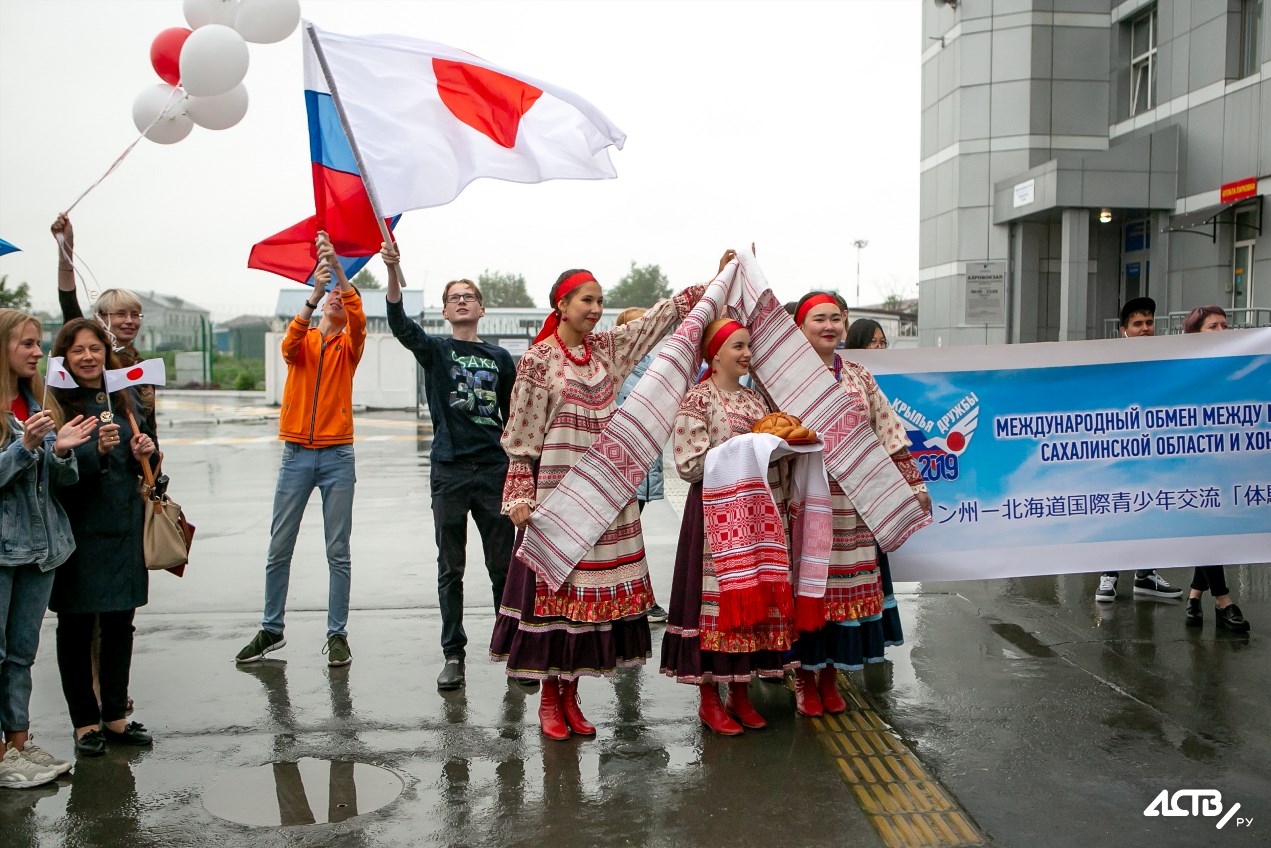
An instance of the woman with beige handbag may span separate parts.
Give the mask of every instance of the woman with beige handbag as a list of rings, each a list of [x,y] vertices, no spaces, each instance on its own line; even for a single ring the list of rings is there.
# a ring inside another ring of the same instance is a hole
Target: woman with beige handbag
[[[103,370],[118,366],[105,330],[94,320],[74,319],[61,328],[51,354],[62,358],[77,387],[49,390],[64,419],[77,415],[95,416],[100,422],[95,439],[75,449],[80,480],[59,493],[76,541],[76,551],[57,571],[49,608],[58,614],[57,653],[63,691],[75,730],[75,752],[84,757],[104,754],[107,742],[129,745],[149,745],[153,739],[138,721],[126,722],[128,687],[131,668],[135,610],[148,601],[148,582],[143,543],[143,503],[137,492],[141,467],[156,451],[154,436],[144,423],[136,430],[130,419],[141,404],[135,391],[128,389],[106,394]],[[93,691],[91,644],[94,620],[101,622],[100,705]]]

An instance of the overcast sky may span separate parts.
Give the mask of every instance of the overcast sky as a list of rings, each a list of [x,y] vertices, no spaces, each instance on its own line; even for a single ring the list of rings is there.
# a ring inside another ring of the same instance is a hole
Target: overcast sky
[[[920,0],[555,2],[399,2],[302,0],[303,15],[325,29],[352,34],[395,32],[452,44],[504,67],[572,89],[595,104],[629,135],[625,150],[612,152],[620,177],[610,181],[559,181],[531,186],[479,180],[448,206],[407,213],[398,230],[405,274],[434,307],[443,281],[492,269],[524,274],[540,306],[559,271],[587,266],[607,288],[636,263],[658,263],[676,287],[712,277],[721,249],[756,241],[761,264],[780,298],[788,300],[814,287],[855,291],[855,238],[869,239],[861,262],[862,302],[877,302],[892,291],[917,296]],[[215,319],[272,311],[279,288],[297,284],[245,266],[251,244],[313,213],[302,83],[300,33],[276,45],[250,45],[250,110],[240,125],[217,133],[199,128],[171,147],[143,140],[126,161],[73,211],[78,251],[103,286],[181,295],[211,310]],[[161,29],[185,25],[180,0],[0,0],[0,236],[24,250],[0,258],[0,273],[32,285],[36,308],[56,309],[56,249],[47,227],[136,137],[130,106],[140,90],[159,81],[149,64],[149,44]],[[369,267],[383,280],[383,266],[375,259]]]

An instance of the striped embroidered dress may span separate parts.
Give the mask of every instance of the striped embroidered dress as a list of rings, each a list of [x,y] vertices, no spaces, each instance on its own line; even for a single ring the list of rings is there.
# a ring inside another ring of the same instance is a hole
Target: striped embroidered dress
[[[532,678],[608,674],[619,664],[641,664],[650,653],[646,613],[654,601],[643,545],[638,507],[634,499],[626,505],[556,593],[514,555],[491,646],[492,657],[507,661],[509,676]],[[533,508],[551,492],[602,431],[615,410],[616,391],[636,365],[667,335],[700,298],[705,287],[695,286],[653,306],[643,317],[610,331],[588,335],[591,361],[581,366],[567,358],[554,338],[535,344],[521,357],[511,398],[509,420],[501,441],[510,461],[503,495],[503,513],[522,503]],[[570,350],[575,360],[584,358],[582,346]]]
[[[750,433],[755,422],[771,411],[760,392],[744,388],[734,393],[724,393],[709,380],[691,389],[680,405],[672,435],[676,466],[681,478],[692,484],[683,518],[667,627],[662,646],[661,672],[683,683],[744,682],[756,675],[778,677],[795,662],[782,659],[793,644],[793,622],[781,617],[774,607],[767,621],[753,626],[725,629],[719,625],[719,589],[709,545],[706,541],[702,507],[702,483],[707,452],[734,436]]]
[[[796,652],[804,669],[813,670],[832,664],[842,668],[860,668],[864,663],[882,661],[884,647],[903,643],[903,635],[894,600],[885,596],[876,540],[836,480],[829,481],[833,513],[833,541],[825,600],[827,627],[819,634],[803,634],[797,639]],[[868,408],[870,425],[884,448],[915,492],[926,491],[916,464],[908,450],[908,440],[903,423],[868,370],[857,363],[841,360],[840,382],[849,394],[863,397]]]

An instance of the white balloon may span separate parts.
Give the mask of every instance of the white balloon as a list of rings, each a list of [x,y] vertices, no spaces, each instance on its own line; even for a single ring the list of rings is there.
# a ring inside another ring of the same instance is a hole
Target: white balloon
[[[211,24],[216,24],[233,27],[240,0],[183,0],[183,12],[187,22],[192,30]]]
[[[190,97],[186,104],[185,112],[193,122],[201,127],[212,130],[221,130],[229,128],[240,122],[245,115],[249,104],[248,92],[244,84],[240,84],[225,94],[209,97]]]
[[[180,90],[166,83],[160,83],[144,88],[134,101],[132,112],[134,122],[139,132],[144,132],[149,140],[162,144],[173,144],[185,138],[193,129],[193,122],[183,111],[183,98],[180,94]]]
[[[278,42],[288,37],[298,25],[301,13],[299,0],[240,0],[233,27],[249,42],[265,44]]]
[[[185,42],[180,55],[179,65],[182,85],[191,96],[206,97],[224,94],[242,82],[248,69],[249,57],[247,45],[241,36],[227,25],[209,24],[194,31]]]

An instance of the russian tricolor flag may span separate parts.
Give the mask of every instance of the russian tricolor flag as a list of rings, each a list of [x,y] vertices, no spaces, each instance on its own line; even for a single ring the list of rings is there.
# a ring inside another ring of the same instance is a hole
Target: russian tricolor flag
[[[326,231],[348,277],[352,277],[379,251],[383,238],[361,177],[352,148],[341,125],[335,104],[309,40],[304,39],[305,97],[309,131],[315,210],[314,215],[254,245],[249,256],[248,266],[312,285],[317,263],[315,242],[318,231]],[[400,219],[399,215],[385,221],[391,230]]]

